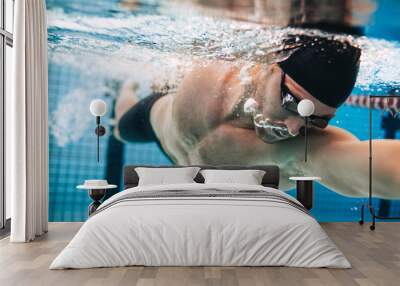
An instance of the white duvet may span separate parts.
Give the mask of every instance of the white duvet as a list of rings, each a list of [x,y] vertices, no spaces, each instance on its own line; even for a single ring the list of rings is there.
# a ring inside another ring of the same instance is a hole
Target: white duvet
[[[278,266],[351,268],[350,264],[341,252],[330,239],[315,219],[295,206],[274,200],[247,197],[193,197],[147,198],[128,200],[121,199],[137,192],[179,190],[206,192],[211,189],[215,191],[245,191],[257,190],[301,204],[294,199],[277,189],[251,185],[213,184],[193,184],[136,187],[126,190],[110,198],[100,206],[99,212],[88,219],[68,245],[51,264],[49,269],[105,267],[136,265],[157,266]]]

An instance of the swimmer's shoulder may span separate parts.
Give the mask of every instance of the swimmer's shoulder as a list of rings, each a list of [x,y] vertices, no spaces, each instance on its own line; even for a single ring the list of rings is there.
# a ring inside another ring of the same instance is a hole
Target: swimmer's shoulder
[[[330,125],[328,127],[322,130],[315,129],[313,132],[314,137],[322,139],[325,141],[330,141],[334,142],[341,141],[350,141],[359,140],[357,137],[350,132],[339,127],[338,127]]]
[[[226,94],[228,88],[230,88],[235,81],[239,72],[238,68],[232,63],[224,61],[206,61],[204,62],[199,62],[192,66],[184,77],[178,89],[179,89],[180,93],[189,94],[195,94],[200,97],[203,92],[214,98],[218,97],[221,95]]]
[[[225,77],[227,73],[238,72],[239,70],[237,66],[234,63],[220,60],[214,60],[212,61],[197,61],[193,62],[189,71],[188,76],[193,77],[205,77],[210,79],[213,78],[218,78]]]

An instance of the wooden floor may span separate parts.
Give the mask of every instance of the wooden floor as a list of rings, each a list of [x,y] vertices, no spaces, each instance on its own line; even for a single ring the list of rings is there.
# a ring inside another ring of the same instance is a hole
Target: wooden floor
[[[79,229],[81,223],[51,223],[47,235],[29,244],[10,244],[7,237],[0,241],[0,286],[35,285],[69,286],[82,285],[138,285],[142,286],[159,285],[175,286],[184,285],[253,285],[257,286],[266,285],[361,285],[380,285],[385,286],[400,285],[400,223],[391,223],[379,223],[375,232],[370,232],[367,225],[361,226],[355,223],[330,223],[322,224],[326,231],[348,258],[352,264],[353,268],[348,270],[330,269],[310,269],[279,267],[133,267],[78,270],[48,270],[49,264]]]

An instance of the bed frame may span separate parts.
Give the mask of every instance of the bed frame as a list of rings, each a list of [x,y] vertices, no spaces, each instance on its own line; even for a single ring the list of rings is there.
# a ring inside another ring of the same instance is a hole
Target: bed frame
[[[263,186],[279,189],[279,167],[274,165],[245,166],[224,165],[220,166],[200,165],[194,165],[203,169],[214,169],[237,170],[243,170],[254,169],[267,171],[263,178],[262,183]],[[124,168],[124,190],[128,188],[136,187],[138,184],[139,178],[135,170],[136,167],[150,167],[155,168],[159,167],[168,168],[174,168],[187,167],[185,166],[170,166],[172,165],[165,166],[143,165],[126,165]],[[198,173],[194,180],[199,183],[204,183],[204,179],[200,173]]]

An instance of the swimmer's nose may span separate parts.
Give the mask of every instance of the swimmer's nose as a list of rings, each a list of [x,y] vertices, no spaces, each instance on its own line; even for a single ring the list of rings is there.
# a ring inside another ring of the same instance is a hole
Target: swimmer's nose
[[[293,134],[294,136],[299,134],[300,130],[305,124],[304,119],[298,116],[289,116],[288,118],[284,120],[284,122],[288,129],[288,130],[292,136]]]

